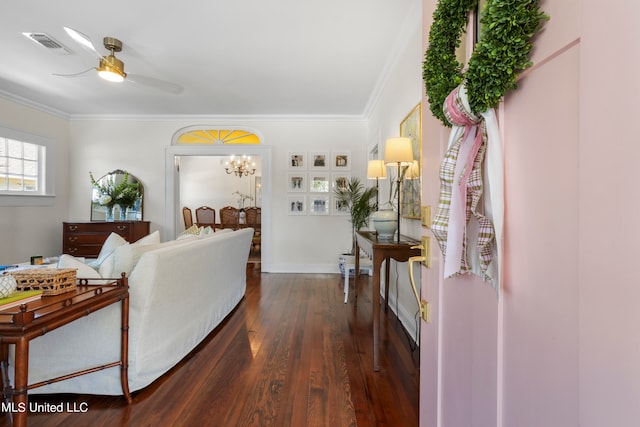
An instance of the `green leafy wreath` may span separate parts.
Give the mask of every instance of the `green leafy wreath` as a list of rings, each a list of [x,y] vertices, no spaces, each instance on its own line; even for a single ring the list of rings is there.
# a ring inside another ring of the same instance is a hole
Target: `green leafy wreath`
[[[548,19],[547,15],[539,10],[538,0],[489,0],[481,15],[480,25],[484,29],[471,57],[466,73],[461,72],[463,65],[457,59],[455,53],[466,27],[468,14],[477,6],[478,0],[440,0],[433,16],[434,20],[429,33],[429,46],[426,51],[423,66],[423,76],[431,112],[447,127],[452,126],[445,117],[442,109],[445,99],[453,89],[465,81],[470,106],[473,112],[481,112],[497,106],[506,92],[517,87],[516,82],[517,74],[533,64],[528,59],[532,44],[530,40],[542,26],[542,22]]]

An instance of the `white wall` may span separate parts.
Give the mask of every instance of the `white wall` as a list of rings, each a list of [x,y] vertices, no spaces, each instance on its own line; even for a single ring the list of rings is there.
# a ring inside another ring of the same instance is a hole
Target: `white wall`
[[[144,217],[152,222],[151,230],[163,230],[167,226],[165,216],[165,149],[169,147],[174,133],[180,129],[196,124],[216,126],[248,126],[262,133],[264,144],[272,147],[272,201],[271,223],[262,226],[271,228],[272,241],[270,251],[272,255],[269,271],[294,272],[337,272],[337,256],[351,247],[348,221],[345,216],[287,216],[287,154],[293,151],[350,151],[352,158],[351,174],[364,180],[366,176],[366,125],[363,120],[347,118],[313,119],[283,118],[211,120],[206,124],[201,117],[197,119],[164,120],[142,119],[102,119],[72,120],[71,125],[72,153],[70,173],[71,184],[69,216],[74,219],[88,219],[87,196],[90,192],[89,171],[99,175],[117,168],[128,170],[139,178],[145,186]]]
[[[0,264],[23,262],[33,255],[51,256],[59,254],[62,249],[62,221],[67,219],[69,197],[67,192],[68,184],[69,154],[69,125],[66,119],[53,114],[33,109],[18,103],[0,99],[0,126],[44,137],[54,141],[56,158],[55,187],[56,197],[52,198],[42,206],[27,206],[24,202],[22,206],[0,207]],[[85,209],[89,213],[89,204]]]
[[[230,156],[180,156],[180,207],[185,206],[191,209],[195,222],[195,210],[201,206],[209,206],[216,210],[216,222],[220,222],[219,209],[225,206],[233,206],[239,208],[239,196],[232,194],[237,191],[249,195],[254,199],[245,201],[244,207],[255,206],[255,177],[261,175],[261,157],[252,157],[252,161],[256,161],[256,170],[255,175],[244,176],[240,178],[233,174],[226,174],[224,163]],[[182,226],[178,231],[184,230]]]
[[[404,37],[400,39],[396,49],[397,55],[391,63],[387,79],[377,99],[369,121],[368,131],[370,147],[377,145],[380,159],[384,156],[385,139],[400,136],[400,122],[421,102],[422,84],[421,59],[422,55],[422,40],[420,16],[418,12],[404,28]],[[392,261],[390,269],[389,299],[392,310],[396,311],[399,318],[412,337],[417,340],[417,329],[416,314],[419,310],[408,279],[408,264]],[[422,233],[419,219],[401,218],[401,234],[419,239]],[[380,181],[380,204],[387,202],[389,193],[389,178]],[[416,269],[416,283],[420,283],[419,277]],[[432,185],[422,180],[422,186]],[[388,168],[388,176],[392,171],[396,168]],[[382,292],[387,284],[382,283],[381,288]]]

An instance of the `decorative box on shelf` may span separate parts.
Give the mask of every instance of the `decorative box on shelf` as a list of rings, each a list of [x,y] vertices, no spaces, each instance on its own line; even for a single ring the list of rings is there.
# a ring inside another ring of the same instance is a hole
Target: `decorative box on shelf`
[[[56,295],[66,292],[72,291],[76,289],[76,268],[40,268],[38,269],[29,269],[15,271],[10,274],[16,279],[17,291],[41,290],[43,296]]]

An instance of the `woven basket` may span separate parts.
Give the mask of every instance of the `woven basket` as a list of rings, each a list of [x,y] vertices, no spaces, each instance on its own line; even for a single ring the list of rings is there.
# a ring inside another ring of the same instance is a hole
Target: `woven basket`
[[[11,273],[17,283],[17,290],[21,291],[36,290],[41,290],[43,296],[56,295],[76,289],[76,273],[77,269],[73,268],[51,269],[47,267],[42,269],[32,269],[16,271]]]

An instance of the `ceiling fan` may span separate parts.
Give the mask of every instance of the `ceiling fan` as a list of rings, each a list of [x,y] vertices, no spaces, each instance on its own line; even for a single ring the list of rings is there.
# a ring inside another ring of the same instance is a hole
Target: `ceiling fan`
[[[125,80],[149,86],[169,93],[178,94],[183,91],[183,87],[177,84],[145,76],[135,75],[125,73],[124,68],[124,63],[114,55],[122,50],[122,42],[116,38],[110,37],[104,37],[103,42],[105,48],[110,51],[110,54],[103,56],[97,51],[89,37],[78,31],[68,27],[64,27],[67,34],[89,52],[98,57],[99,61],[99,66],[74,74],[53,74],[64,77],[77,77],[85,74],[93,70],[97,71],[99,76],[107,81],[116,82],[122,82]]]

